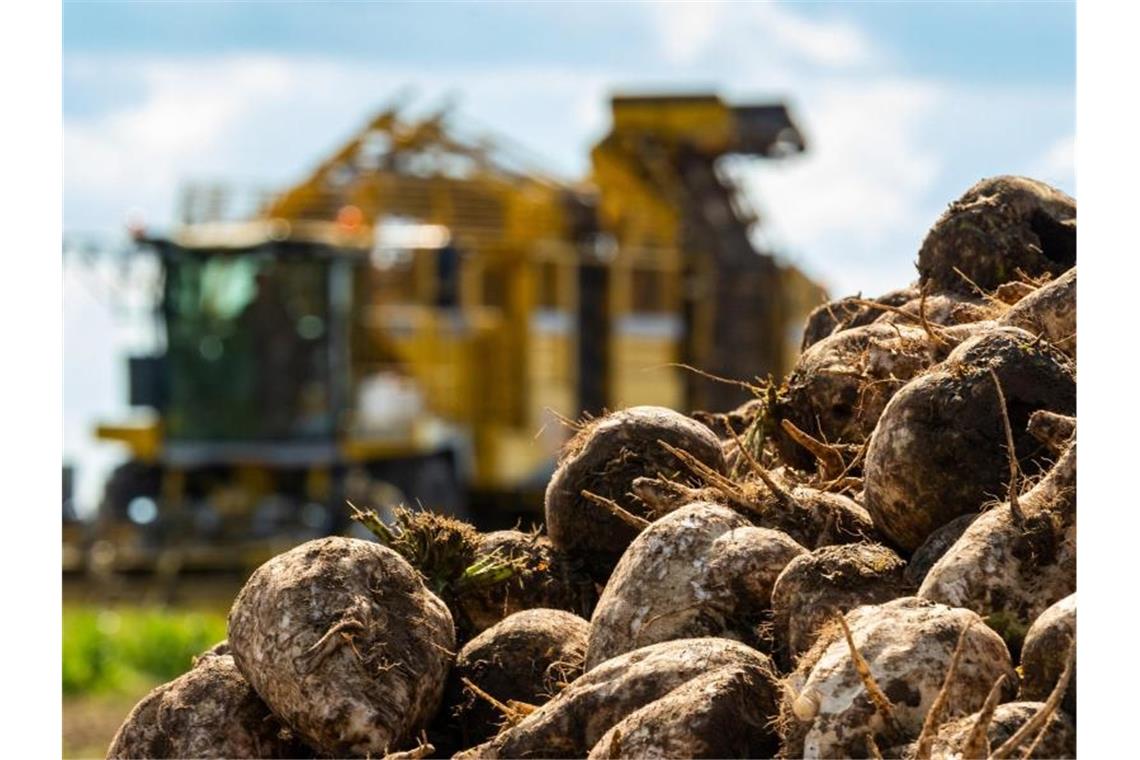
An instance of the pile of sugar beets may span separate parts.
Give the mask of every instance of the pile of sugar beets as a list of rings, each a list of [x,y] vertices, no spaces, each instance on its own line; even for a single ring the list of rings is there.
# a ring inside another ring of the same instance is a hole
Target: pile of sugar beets
[[[755,398],[731,413],[684,415],[660,407],[634,407],[577,423],[546,492],[545,531],[479,533],[470,525],[426,511],[401,511],[392,525],[352,507],[377,541],[332,537],[302,544],[256,569],[231,606],[227,640],[200,656],[188,673],[148,694],[133,710],[110,746],[109,757],[590,757],[1072,757],[1076,749],[1075,654],[1075,348],[1076,223],[1074,199],[1036,180],[1003,176],[978,182],[937,220],[920,247],[916,284],[874,299],[848,297],[821,306],[809,317],[799,363],[782,382],[755,382]]]

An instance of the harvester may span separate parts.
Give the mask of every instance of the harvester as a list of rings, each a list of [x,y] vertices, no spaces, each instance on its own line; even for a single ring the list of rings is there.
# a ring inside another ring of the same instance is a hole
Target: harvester
[[[155,411],[144,424],[101,425],[98,436],[127,444],[130,459],[112,474],[99,510],[100,556],[116,568],[248,566],[299,540],[348,529],[346,501],[378,508],[417,503],[471,519],[484,528],[539,518],[542,494],[570,419],[639,403],[726,412],[748,398],[746,390],[688,370],[742,380],[782,375],[798,347],[797,327],[825,294],[799,271],[756,249],[749,234],[756,219],[718,165],[725,156],[779,158],[805,150],[803,137],[783,105],[730,106],[714,95],[613,97],[613,129],[593,148],[590,179],[572,186],[526,167],[486,140],[461,139],[443,113],[415,120],[387,108],[296,185],[265,200],[245,219],[226,218],[222,190],[186,195],[180,226],[161,238],[139,231],[138,244],[160,259],[164,276],[156,313],[166,344],[160,353],[130,358],[130,403]]]

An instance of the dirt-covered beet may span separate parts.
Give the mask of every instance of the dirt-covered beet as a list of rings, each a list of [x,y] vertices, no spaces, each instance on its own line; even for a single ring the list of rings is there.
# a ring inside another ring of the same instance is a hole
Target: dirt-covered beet
[[[587,619],[592,612],[598,595],[595,584],[579,563],[565,554],[555,550],[548,537],[532,532],[502,530],[479,535],[477,549],[479,557],[500,557],[511,569],[510,576],[499,583],[482,585],[459,596],[457,605],[475,633],[483,631],[514,613],[529,609],[542,608],[564,610]]]
[[[960,757],[966,760],[989,757],[991,752],[999,748],[1045,705],[1040,702],[1019,701],[997,705],[989,719],[977,713],[950,721],[940,727],[931,744],[931,757],[938,758]],[[1076,725],[1072,718],[1062,713],[1055,713],[1053,718],[1045,727],[1041,739],[1031,754],[1024,755],[1036,737],[1036,732],[1015,747],[1012,757],[1048,760],[1076,757]],[[981,753],[975,754],[967,750],[972,741],[977,742],[981,739]],[[907,759],[914,757],[915,745],[910,745],[900,755]],[[984,738],[978,726],[979,719],[987,721]]]
[[[492,737],[506,717],[501,708],[515,702],[531,705],[540,705],[583,673],[589,622],[566,611],[547,609],[531,609],[513,614],[492,626],[466,644],[460,652],[452,672],[447,703],[452,708],[448,717],[455,723],[460,747],[471,747]]]
[[[778,711],[778,695],[770,670],[750,664],[723,667],[699,676],[675,689],[665,696],[632,713],[607,731],[591,750],[588,757],[597,760],[612,758],[697,758],[772,757],[778,746],[778,738],[771,721]]]
[[[708,636],[725,636],[758,645],[757,626],[770,606],[771,587],[784,566],[806,550],[782,532],[751,526],[744,517],[718,504],[696,503],[678,509],[650,525],[630,545],[613,572],[591,619],[586,664],[588,669],[614,656],[662,641]]]
[[[822,547],[789,562],[777,579],[771,593],[774,637],[778,659],[786,668],[813,645],[818,631],[834,618],[836,612],[844,613],[858,606],[883,603],[912,594],[915,587],[905,579],[905,563],[893,550],[871,542]]]
[[[442,698],[446,676],[454,658],[455,634],[451,616],[443,602],[429,591],[411,565],[391,549],[372,542],[339,537],[309,541],[266,562],[253,573],[233,603],[229,617],[228,638],[237,667],[272,710],[316,750],[333,756],[380,754],[405,748],[432,718]]]
[[[851,296],[838,299],[822,304],[811,311],[805,322],[801,347],[801,353],[821,340],[841,331],[874,322],[884,311],[869,305],[864,301],[868,301],[890,307],[899,307],[919,296],[918,287],[912,286],[907,288],[896,290],[874,299],[864,299],[860,296]]]
[[[646,517],[641,502],[630,494],[631,482],[638,477],[676,476],[679,469],[677,458],[657,442],[662,441],[685,452],[717,472],[725,472],[724,454],[719,440],[713,432],[695,420],[663,407],[639,406],[613,413],[586,424],[564,447],[558,467],[546,490],[545,503],[546,526],[551,540],[556,549],[582,562],[586,570],[597,583],[604,584],[616,563],[639,529],[594,499],[583,496],[584,491],[615,503],[622,509],[638,517]]]
[[[957,541],[965,530],[978,516],[977,514],[966,514],[952,520],[933,531],[913,553],[907,562],[905,573],[907,580],[917,589],[922,583],[930,569]]]
[[[1005,676],[1012,696],[1016,675],[1006,644],[971,611],[938,605],[912,597],[904,597],[881,605],[859,607],[844,615],[856,649],[866,663],[889,714],[871,698],[857,669],[847,640],[839,628],[834,625],[801,660],[795,673],[785,682],[788,690],[783,707],[781,756],[785,757],[830,758],[867,756],[866,734],[871,733],[882,748],[894,746],[916,739],[941,687],[963,630],[967,629],[948,696],[946,718],[966,715],[981,708],[997,678]]]
[[[1030,277],[1057,276],[1076,265],[1076,204],[1072,198],[1047,184],[1024,177],[1000,176],[979,181],[949,207],[930,229],[918,253],[920,284],[930,288],[931,292],[950,291],[973,295],[976,287],[992,290],[1019,277],[1019,272]]]
[[[1026,431],[1030,414],[1041,409],[1070,414],[1076,409],[1076,382],[1072,363],[1056,349],[1018,328],[1000,327],[965,340],[938,366],[913,380],[895,394],[880,417],[869,442],[864,468],[864,502],[879,531],[907,552],[913,551],[937,528],[964,514],[978,512],[987,501],[1000,500],[1008,488],[1010,466],[1002,410],[1008,415],[1021,471],[1034,474],[1046,465],[1049,452]]]
[[[941,345],[919,326],[876,323],[842,331],[813,345],[801,355],[789,377],[776,414],[782,420],[788,420],[800,430],[829,443],[862,444],[871,433],[890,398],[909,380],[939,360]],[[780,428],[775,436],[782,458],[802,470],[812,470],[815,457]]]
[[[999,323],[1021,328],[1035,335],[1041,335],[1071,358],[1075,358],[1077,337],[1076,316],[1076,266],[1059,277],[1037,289],[1014,305],[998,319]]]
[[[1065,668],[1070,647],[1076,636],[1077,598],[1075,593],[1057,602],[1044,611],[1033,623],[1026,634],[1021,655],[1022,679],[1019,699],[1033,701],[1047,699]],[[1077,703],[1077,675],[1075,667],[1061,703],[1063,709],[1075,718]]]
[[[205,654],[191,670],[173,681],[155,688],[135,706],[112,740],[106,757],[127,759],[168,758],[300,758],[313,756],[285,725],[278,720],[240,673],[229,655]]]
[[[1050,606],[1076,590],[1076,445],[1075,441],[1043,479],[1018,499],[1018,513],[1006,503],[987,511],[978,517],[927,574],[918,592],[918,596],[945,604],[968,608],[986,617],[989,624],[1000,632],[1015,653],[1019,651],[1024,636],[1032,622]]]
[[[772,673],[771,662],[767,656],[741,643],[721,638],[701,638],[662,642],[633,651],[607,661],[585,673],[551,700],[488,742],[458,754],[456,758],[584,757],[611,727],[641,708],[667,695],[679,686],[702,675],[728,667],[751,666]],[[771,687],[775,694],[778,687],[773,676]]]

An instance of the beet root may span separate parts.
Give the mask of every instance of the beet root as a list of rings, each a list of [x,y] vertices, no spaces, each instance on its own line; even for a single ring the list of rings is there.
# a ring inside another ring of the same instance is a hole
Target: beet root
[[[443,602],[425,588],[416,571],[399,554],[377,543],[338,537],[309,541],[266,562],[254,572],[236,598],[229,615],[229,640],[237,667],[275,714],[296,730],[307,743],[322,753],[340,756],[384,753],[398,750],[428,724],[439,705],[456,642],[452,618]]]
[[[866,736],[870,732],[882,746],[894,746],[918,737],[927,714],[940,691],[962,632],[968,627],[948,697],[948,718],[968,714],[980,708],[998,677],[1005,676],[1009,685],[1017,680],[1006,644],[971,611],[933,604],[913,597],[904,597],[882,605],[858,607],[845,615],[855,647],[865,662],[887,707],[879,706],[869,697],[843,633],[832,627],[801,660],[796,672],[785,683],[796,697],[784,700],[783,757],[861,757],[867,752]]]
[[[593,746],[588,757],[600,760],[608,758],[691,758],[772,757],[777,748],[778,738],[770,723],[778,708],[777,694],[769,671],[754,664],[727,666],[697,677],[661,698],[632,713],[614,726]]]
[[[999,323],[1021,328],[1033,334],[1042,336],[1068,356],[1075,359],[1077,335],[1076,318],[1076,266],[1064,274],[1039,288],[1018,302],[998,319]]]
[[[585,673],[551,700],[490,741],[459,754],[456,758],[563,757],[583,757],[614,725],[641,708],[660,699],[691,679],[728,667],[752,666],[766,673],[773,673],[768,657],[738,642],[717,638],[699,638],[664,642],[639,649],[609,660]],[[776,695],[778,687],[774,674],[767,686]]]
[[[1027,428],[1029,433],[1052,453],[1058,456],[1062,454],[1074,438],[1076,434],[1076,418],[1042,410],[1031,414]]]
[[[529,705],[542,704],[583,672],[589,622],[575,615],[554,609],[531,609],[513,614],[484,631],[465,645],[460,652],[453,669],[447,702],[452,708],[448,717],[454,724],[459,747],[469,747],[487,740],[495,734],[498,725],[509,719],[502,710],[513,702]]]
[[[554,548],[583,563],[584,568],[597,583],[604,584],[615,564],[640,529],[594,500],[583,495],[583,491],[613,502],[636,517],[646,517],[642,503],[629,494],[632,481],[638,477],[672,476],[678,469],[677,459],[657,442],[661,441],[686,452],[716,472],[725,473],[724,454],[719,440],[711,430],[692,419],[665,408],[642,406],[616,412],[586,424],[565,446],[560,463],[546,491],[545,504],[546,525]]]
[[[1019,699],[1031,701],[1046,700],[1064,671],[1070,646],[1076,637],[1077,600],[1075,592],[1052,605],[1035,620],[1026,634],[1021,655],[1022,682]],[[1062,708],[1072,716],[1076,716],[1077,701],[1076,697],[1077,677],[1075,667],[1061,703]]]
[[[1061,353],[1017,328],[1001,327],[970,338],[957,347],[942,364],[907,384],[895,394],[882,414],[869,441],[864,468],[864,502],[880,532],[908,552],[917,548],[934,530],[961,515],[978,512],[986,502],[1005,493],[1008,487],[1009,456],[1003,418],[1008,415],[1020,468],[1027,473],[1046,464],[1048,451],[1026,431],[1029,414],[1041,409],[1072,414],[1076,400],[1076,383],[1071,363]]]
[[[836,612],[845,613],[857,606],[884,603],[913,593],[914,589],[904,576],[906,564],[895,552],[881,545],[868,543],[858,543],[823,547],[795,558],[786,566],[775,582],[772,592],[773,629],[779,659],[786,667],[812,646],[820,629],[833,619]]]
[[[930,287],[932,292],[953,291],[971,294],[976,286],[990,291],[1018,278],[1018,270],[1030,277],[1056,276],[1076,265],[1076,203],[1071,197],[1043,183],[1023,177],[999,176],[980,181],[968,190],[936,221],[925,238],[917,257],[921,285]]]
[[[1028,627],[1051,605],[1076,590],[1076,446],[1075,441],[1043,479],[1019,499],[1016,513],[1008,502],[989,510],[978,517],[927,574],[917,596],[946,604],[968,608],[986,617],[988,623],[1002,634],[1013,652],[1018,652]]]
[[[131,712],[114,737],[107,754],[107,758],[291,758],[312,757],[311,752],[276,718],[240,673],[229,655],[207,654],[188,673],[151,691]]]
[[[806,550],[782,532],[751,526],[745,518],[723,506],[697,502],[681,508],[653,523],[630,544],[607,584],[591,620],[586,669],[618,655],[656,642],[704,636],[722,636],[758,643],[754,628],[769,607],[772,585],[786,563]]]
[[[195,667],[208,659],[214,657],[232,655],[228,640],[222,640],[200,654],[194,658],[192,663]]]

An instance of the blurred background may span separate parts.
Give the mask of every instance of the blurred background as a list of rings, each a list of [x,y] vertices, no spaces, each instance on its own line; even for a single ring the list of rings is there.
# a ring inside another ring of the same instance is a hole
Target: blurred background
[[[638,403],[725,412],[749,398],[745,390],[699,377],[678,364],[745,381],[783,376],[798,351],[803,317],[827,296],[876,295],[909,284],[922,235],[946,205],[984,175],[1026,173],[1075,195],[1075,10],[1068,3],[715,3],[485,4],[64,3],[64,729],[67,754],[102,756],[114,728],[145,689],[184,670],[191,656],[224,637],[226,605],[247,571],[278,551],[317,535],[351,531],[345,500],[387,513],[399,503],[440,508],[489,528],[541,521],[541,496],[570,419]]]

